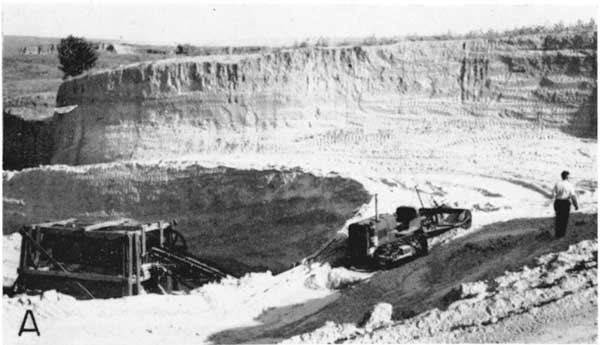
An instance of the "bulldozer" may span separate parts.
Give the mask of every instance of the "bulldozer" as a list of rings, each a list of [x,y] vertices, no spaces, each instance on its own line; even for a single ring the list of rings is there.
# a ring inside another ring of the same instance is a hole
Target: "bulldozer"
[[[393,267],[428,254],[429,250],[428,239],[442,234],[453,229],[460,228],[467,229],[471,227],[472,217],[470,210],[462,208],[453,208],[443,204],[439,205],[434,200],[434,207],[424,207],[418,208],[410,206],[398,206],[394,214],[383,214],[374,216],[349,225],[348,230],[347,250],[350,266],[376,269]],[[420,201],[421,199],[418,189],[416,190]]]

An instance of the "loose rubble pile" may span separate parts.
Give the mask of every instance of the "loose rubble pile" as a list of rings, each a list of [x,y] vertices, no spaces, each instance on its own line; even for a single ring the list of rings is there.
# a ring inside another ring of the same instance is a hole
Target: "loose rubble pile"
[[[571,309],[591,307],[597,310],[597,240],[586,240],[571,246],[566,251],[544,255],[538,258],[535,267],[523,267],[520,271],[508,272],[490,281],[480,281],[458,285],[450,294],[452,301],[445,310],[434,309],[411,318],[395,322],[391,326],[391,304],[377,304],[368,321],[359,327],[351,324],[340,325],[330,322],[318,330],[291,338],[285,343],[337,343],[344,342],[357,343],[460,342],[465,341],[465,333],[472,333],[474,329],[491,325],[518,315],[526,314],[536,317],[545,305],[558,302],[568,297]]]

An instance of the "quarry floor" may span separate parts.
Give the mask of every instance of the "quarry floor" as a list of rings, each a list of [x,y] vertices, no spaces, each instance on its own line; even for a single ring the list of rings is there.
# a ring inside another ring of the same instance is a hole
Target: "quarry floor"
[[[339,240],[316,255],[313,262],[300,265],[277,275],[254,273],[198,288],[188,295],[146,295],[115,299],[83,301],[52,292],[3,298],[3,341],[12,344],[54,343],[69,344],[98,344],[131,342],[193,344],[199,343],[342,342],[392,343],[407,342],[532,342],[536,343],[597,342],[597,216],[596,139],[579,138],[558,130],[540,129],[533,135],[507,123],[478,123],[483,128],[475,129],[455,121],[453,135],[443,135],[444,122],[434,126],[439,135],[422,132],[429,124],[408,118],[403,125],[412,124],[411,136],[394,135],[387,131],[332,131],[270,146],[265,142],[265,151],[259,154],[235,153],[184,158],[176,162],[160,164],[186,165],[192,162],[205,166],[223,165],[238,168],[299,167],[319,174],[333,171],[361,182],[371,194],[378,193],[379,213],[391,212],[399,205],[419,205],[413,186],[418,185],[427,205],[433,197],[450,205],[473,209],[472,229],[455,231],[433,241],[430,255],[390,270],[369,273],[329,266],[344,252],[336,245],[342,240],[345,227],[340,229]],[[581,210],[572,215],[567,237],[559,240],[553,238],[553,213],[549,192],[555,177],[565,168],[570,169],[580,198]],[[376,329],[359,328],[360,320],[379,302],[391,303],[394,311],[392,323]],[[3,238],[3,280],[14,279],[20,235],[12,234]],[[26,309],[33,309],[42,335],[39,339],[29,334],[18,338],[17,333]],[[346,224],[375,214],[372,200],[360,208]],[[485,284],[486,288],[473,295],[455,294],[464,284]]]
[[[435,247],[429,256],[392,270],[373,273],[360,273],[319,264],[303,265],[275,276],[263,273],[250,274],[240,279],[231,279],[199,288],[189,295],[148,295],[106,300],[79,301],[69,296],[51,292],[29,296],[3,297],[3,336],[6,343],[20,344],[43,343],[86,344],[123,343],[123,339],[135,339],[144,343],[270,343],[286,340],[293,343],[365,342],[370,343],[461,343],[468,342],[597,343],[597,215],[575,214],[568,236],[560,241],[551,237],[552,218],[522,219],[487,225],[479,232],[465,235],[448,244]],[[374,304],[383,301],[394,305],[394,318],[403,319],[389,326],[371,330],[357,329],[356,325]],[[496,286],[479,296],[460,299],[447,297],[464,282],[489,281],[503,278],[508,281],[503,290]],[[17,337],[16,333],[26,309],[33,309],[42,334],[39,340],[29,335]],[[534,259],[566,251],[558,268],[541,264]],[[567,253],[573,244],[584,247],[584,255]],[[590,267],[574,270],[582,261]],[[5,238],[5,248],[16,243]]]

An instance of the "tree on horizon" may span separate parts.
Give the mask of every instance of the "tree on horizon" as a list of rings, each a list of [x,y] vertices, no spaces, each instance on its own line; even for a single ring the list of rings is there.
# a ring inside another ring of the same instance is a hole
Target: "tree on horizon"
[[[60,64],[59,69],[64,72],[63,80],[70,76],[75,76],[79,75],[95,66],[98,57],[98,53],[93,44],[82,38],[76,37],[69,35],[68,37],[61,40],[57,48],[58,56]]]

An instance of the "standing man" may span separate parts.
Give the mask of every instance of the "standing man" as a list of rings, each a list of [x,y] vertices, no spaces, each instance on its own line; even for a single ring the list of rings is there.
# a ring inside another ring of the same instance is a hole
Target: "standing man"
[[[562,180],[556,183],[553,190],[554,208],[556,214],[555,221],[555,237],[560,238],[564,237],[566,232],[570,211],[571,202],[573,203],[575,210],[578,210],[578,204],[575,193],[574,187],[568,182],[569,172],[564,170],[561,174]]]

